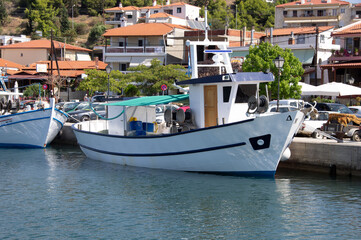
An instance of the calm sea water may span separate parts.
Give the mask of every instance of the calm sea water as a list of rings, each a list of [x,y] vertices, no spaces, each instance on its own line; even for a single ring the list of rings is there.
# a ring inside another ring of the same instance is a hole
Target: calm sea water
[[[275,179],[246,178],[154,170],[120,166],[86,159],[78,148],[62,148],[53,146],[44,150],[40,149],[14,150],[0,149],[0,239],[361,239],[361,179],[332,179],[327,176],[311,175],[304,173],[278,173]]]

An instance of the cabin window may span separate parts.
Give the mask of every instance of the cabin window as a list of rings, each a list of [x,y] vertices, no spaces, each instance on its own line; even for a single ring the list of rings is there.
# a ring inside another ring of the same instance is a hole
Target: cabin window
[[[223,88],[223,102],[229,102],[230,98],[231,88],[231,86],[226,86],[224,87]]]
[[[249,98],[252,96],[255,96],[257,91],[257,85],[255,84],[239,84],[238,86],[237,93],[235,101],[235,103],[247,103]]]

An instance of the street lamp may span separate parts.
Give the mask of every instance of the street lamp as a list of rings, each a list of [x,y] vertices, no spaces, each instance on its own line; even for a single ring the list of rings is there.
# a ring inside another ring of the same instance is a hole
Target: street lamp
[[[75,7],[75,3],[72,7],[72,29],[74,29],[74,25],[73,16],[73,8]]]
[[[106,67],[106,71],[108,75],[108,86],[107,95],[108,99],[110,94],[109,92],[110,88],[110,79],[109,81],[110,75],[111,70],[112,72],[112,68],[109,63]]]
[[[71,80],[70,78],[67,79],[68,87],[67,85],[68,89],[68,103],[70,101],[70,97],[69,88]]]
[[[274,59],[273,62],[278,70],[278,83],[277,100],[277,112],[279,112],[279,102],[280,86],[280,79],[281,69],[283,68],[284,62],[284,60],[280,55]]]

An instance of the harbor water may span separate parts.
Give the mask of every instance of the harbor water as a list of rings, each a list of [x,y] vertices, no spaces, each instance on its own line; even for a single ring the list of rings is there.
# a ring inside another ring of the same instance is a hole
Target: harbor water
[[[62,147],[52,146],[46,149],[0,149],[0,239],[361,239],[361,179],[340,178],[334,179],[326,175],[318,175],[301,172],[277,172],[275,179],[248,178],[145,169],[116,165],[87,159],[77,147]]]

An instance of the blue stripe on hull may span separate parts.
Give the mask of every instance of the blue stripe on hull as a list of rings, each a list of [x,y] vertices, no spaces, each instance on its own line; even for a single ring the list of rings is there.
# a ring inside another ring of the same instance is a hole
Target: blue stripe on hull
[[[44,148],[44,146],[33,145],[29,144],[20,144],[4,143],[0,143],[0,148]]]
[[[97,152],[105,154],[113,155],[117,156],[138,157],[152,157],[169,156],[178,155],[191,154],[203,152],[219,150],[219,149],[223,149],[237,147],[246,145],[246,143],[245,142],[241,142],[239,143],[226,145],[214,147],[200,149],[184,151],[174,152],[153,153],[129,153],[111,152],[93,148],[77,143],[80,144],[78,145],[86,149]]]

